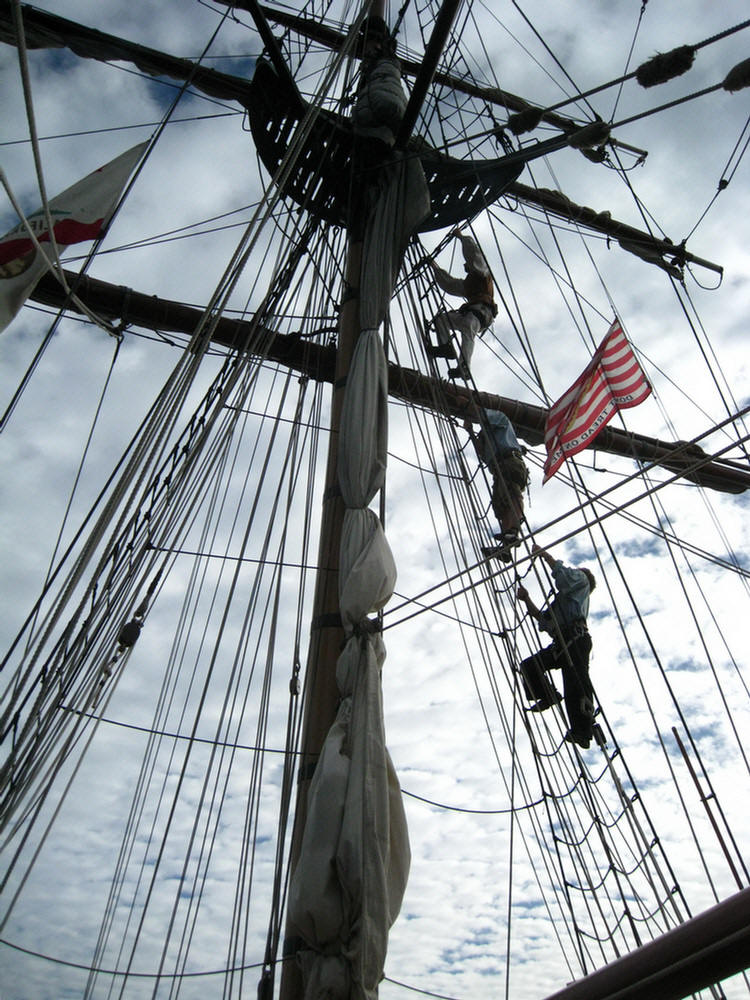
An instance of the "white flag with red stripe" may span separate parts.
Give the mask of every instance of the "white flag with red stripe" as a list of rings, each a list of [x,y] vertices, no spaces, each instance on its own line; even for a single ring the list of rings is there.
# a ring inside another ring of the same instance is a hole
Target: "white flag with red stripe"
[[[627,338],[621,328],[619,321],[615,320],[583,373],[559,400],[549,409],[545,429],[545,442],[547,456],[544,467],[544,483],[553,476],[567,457],[574,455],[590,444],[618,410],[635,406],[647,398],[652,390]]]
[[[105,230],[128,178],[148,144],[142,143],[125,152],[64,191],[48,203],[55,241],[58,247],[98,238]],[[51,248],[43,247],[41,253],[35,246],[24,223],[20,224],[0,239],[0,330],[4,329],[12,320],[54,259]],[[26,219],[39,244],[48,244],[50,240],[46,214],[41,208]]]

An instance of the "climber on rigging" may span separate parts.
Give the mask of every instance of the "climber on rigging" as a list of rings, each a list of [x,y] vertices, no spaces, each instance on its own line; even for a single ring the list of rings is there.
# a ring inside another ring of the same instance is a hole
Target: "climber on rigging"
[[[596,584],[593,574],[586,568],[567,567],[535,543],[532,548],[532,557],[539,555],[548,563],[558,590],[550,606],[543,610],[537,608],[523,585],[519,586],[516,597],[526,605],[529,614],[537,620],[539,628],[554,637],[552,644],[522,661],[520,666],[525,692],[528,698],[537,700],[529,711],[536,712],[543,711],[559,703],[563,698],[546,675],[552,669],[558,668],[562,670],[565,706],[570,727],[565,739],[587,749],[593,734],[594,704],[592,687],[589,676],[589,660],[592,644],[586,622],[589,606],[589,596]]]
[[[433,270],[437,285],[446,293],[463,297],[466,301],[456,310],[438,313],[433,320],[438,340],[437,346],[428,343],[427,352],[432,357],[456,358],[456,353],[451,341],[451,330],[461,334],[461,347],[457,366],[449,370],[448,374],[454,377],[458,375],[468,379],[475,338],[480,336],[490,327],[498,309],[494,300],[492,278],[485,258],[473,238],[454,229],[451,235],[461,240],[465,273],[465,277],[453,277],[440,267],[431,257],[427,259]]]
[[[517,438],[512,423],[504,413],[496,410],[482,410],[479,415],[480,421],[479,433],[475,436],[470,419],[464,420],[464,427],[470,435],[478,458],[491,471],[493,483],[491,498],[492,508],[500,528],[500,533],[494,536],[501,544],[481,550],[486,557],[496,556],[507,562],[511,561],[511,549],[517,545],[520,526],[524,512],[523,491],[529,480],[529,473],[523,458],[524,451]]]

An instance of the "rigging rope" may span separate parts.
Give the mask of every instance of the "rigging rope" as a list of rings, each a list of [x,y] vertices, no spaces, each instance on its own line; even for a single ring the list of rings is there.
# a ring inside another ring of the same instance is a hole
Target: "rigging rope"
[[[155,129],[161,124],[159,120],[128,125],[122,125],[92,129],[72,131],[50,134],[38,137],[38,143],[59,139],[80,138],[91,135],[105,134],[115,132],[125,132],[144,128]],[[238,110],[230,110],[221,113],[202,115],[194,115],[181,118],[170,118],[169,125],[190,123],[224,118],[241,116],[242,112]],[[19,145],[27,145],[32,141],[28,138],[10,140],[0,140],[0,148]]]
[[[419,323],[417,320],[417,323],[414,324],[418,327],[419,327]],[[448,482],[451,482],[453,480],[448,480]],[[585,958],[584,960],[584,965],[585,963]],[[583,955],[580,956],[583,958]],[[625,867],[623,866],[622,866],[623,868]]]
[[[560,934],[551,909],[560,910],[583,968],[595,963],[598,955],[608,955],[607,941],[619,950],[629,928],[640,939],[640,923],[663,925],[661,889],[667,884],[661,874],[662,857],[657,857],[635,811],[643,808],[639,800],[631,804],[619,783],[619,766],[626,768],[618,747],[611,756],[604,750],[595,757],[606,764],[597,777],[577,755],[571,755],[560,740],[561,716],[531,719],[520,711],[520,693],[513,669],[522,645],[536,646],[536,636],[528,621],[518,622],[518,609],[497,592],[495,574],[487,572],[467,590],[451,582],[474,572],[473,553],[486,535],[488,481],[484,472],[474,475],[457,426],[447,419],[438,389],[434,398],[439,414],[435,425],[421,412],[408,415],[413,450],[427,453],[427,461],[419,461],[428,512],[437,531],[449,544],[439,552],[444,575],[449,579],[457,618],[462,624],[462,642],[494,760],[514,810],[511,837],[522,836],[529,858],[534,856],[533,840],[542,846],[547,832],[544,822],[531,815],[528,836],[519,818],[538,797],[531,794],[534,775],[522,773],[528,742],[532,749],[538,782],[543,791],[548,827],[555,831],[554,855],[543,854],[534,873],[555,934]],[[186,472],[182,473],[179,449],[170,453],[166,440],[161,453],[167,466],[158,466],[172,502],[161,508],[155,495],[136,520],[122,521],[117,543],[121,549],[137,542],[146,546],[140,571],[137,552],[122,556],[113,550],[98,568],[100,580],[92,599],[114,608],[132,608],[132,600],[160,559],[164,565],[179,558],[173,542],[193,529],[201,536],[196,551],[213,551],[221,536],[226,540],[225,559],[234,566],[233,578],[238,581],[248,561],[228,553],[236,519],[223,536],[219,526],[220,514],[229,510],[231,487],[209,491],[208,485],[216,471],[234,475],[240,447],[230,455],[230,436],[240,434],[239,423],[248,417],[247,397],[260,390],[260,373],[236,375],[230,363],[211,403],[226,413],[226,425],[217,414],[209,416],[210,429],[192,428],[185,447],[198,449],[198,438],[203,458],[185,459]],[[183,856],[179,883],[191,901],[181,905],[178,890],[173,896],[171,931],[176,950],[175,973],[166,973],[168,933],[161,957],[162,978],[174,977],[172,993],[178,990],[178,978],[184,977],[190,945],[198,931],[198,910],[203,907],[209,861],[220,847],[218,817],[197,815],[191,831],[198,857]],[[150,861],[146,851],[137,860],[134,855],[138,822],[145,815],[149,783],[153,780],[159,795],[172,796],[168,781],[170,769],[157,757],[156,738],[133,798],[131,817],[121,848],[121,861],[112,890],[95,955],[103,957],[113,930],[118,901],[125,898],[129,864],[140,862],[138,890],[147,885]],[[283,551],[270,560],[264,548],[257,573],[268,571],[272,581],[264,595],[260,591],[260,575],[247,602],[234,655],[240,657],[248,653],[251,622],[262,632],[251,658],[253,663],[262,658],[270,672],[280,597],[281,566],[290,567]],[[188,589],[154,720],[165,720],[174,708],[178,678],[188,659],[188,635],[196,623],[202,598],[209,591],[209,559],[198,558]],[[235,676],[215,729],[223,738],[213,741],[214,773],[205,776],[201,790],[209,814],[227,789],[234,741],[229,738],[234,706],[241,700],[239,676]],[[223,988],[226,996],[241,983],[241,967],[229,960],[247,946],[249,927],[244,922],[252,886],[243,881],[245,862],[252,873],[255,858],[245,854],[236,886],[233,935]],[[434,293],[415,280],[404,288],[406,328],[419,331],[441,305]],[[94,644],[95,667],[110,648],[122,620],[92,622],[88,634]],[[266,942],[265,967],[271,967],[278,942],[282,878],[278,878]],[[260,750],[247,799],[246,829],[254,833],[259,827]],[[301,629],[304,580],[309,561],[307,554],[299,560],[298,609],[294,631],[295,663]],[[327,290],[332,288],[339,275],[335,263],[315,261]],[[394,336],[394,354],[406,353],[424,364],[423,346],[418,338],[405,349]],[[272,458],[280,455],[277,436],[268,445],[261,478],[273,477]],[[584,496],[576,510],[582,514],[608,502],[608,490],[596,497]],[[271,505],[277,519],[291,525],[291,473],[288,504]],[[80,704],[96,675],[90,674],[74,692],[73,705]],[[462,104],[455,109],[456,123],[440,124],[444,132],[465,122],[468,114]],[[315,462],[311,459],[305,480],[307,504],[313,493]],[[633,824],[636,847],[631,852],[619,830]],[[265,747],[265,719],[258,717],[256,747]],[[151,835],[165,852],[166,833],[157,832],[155,809]],[[280,311],[300,289],[291,287],[274,304]],[[294,468],[298,453],[290,441],[283,462]],[[207,518],[199,531],[195,505],[200,500]],[[521,323],[533,372],[533,340]],[[179,490],[189,483],[197,499],[179,499]],[[139,929],[135,932],[127,977],[137,976],[132,968]],[[62,728],[49,728],[49,746],[62,735]],[[578,299],[568,308],[580,311],[583,327],[587,329],[583,307]],[[309,423],[320,426],[319,399]],[[181,765],[180,780],[188,783],[187,756]],[[254,455],[261,455],[262,432],[259,428]],[[251,479],[247,479],[239,493],[249,497]],[[191,684],[200,682],[197,656]],[[284,824],[280,808],[277,832],[281,841]],[[235,258],[237,270],[250,260],[249,256]],[[541,872],[554,888],[548,892],[542,885]],[[202,742],[194,731],[190,746],[196,748]],[[261,501],[256,496],[250,518],[254,518]],[[576,527],[567,537],[575,539],[584,528]],[[285,236],[301,235],[301,230],[290,227]],[[566,958],[573,977],[579,966]],[[271,368],[265,368],[261,377],[274,378]],[[512,860],[518,856],[515,841],[510,847]],[[595,519],[597,531],[609,514]],[[604,899],[588,898],[601,888]],[[647,497],[664,484],[658,484],[645,491]],[[425,25],[433,11],[425,4]],[[509,886],[507,908],[512,910],[513,900]],[[520,314],[520,306],[515,302],[507,308]],[[514,573],[501,571],[504,584]],[[211,641],[207,627],[200,642]],[[506,949],[510,950],[510,914]],[[234,275],[227,274],[226,294]],[[476,634],[468,626],[472,621],[479,627]],[[641,893],[641,874],[648,889]],[[513,691],[512,705],[508,703],[507,691]],[[219,440],[208,443],[209,431]],[[72,706],[65,715],[81,712]],[[554,520],[536,530],[548,530]],[[637,899],[631,908],[629,895]],[[276,274],[283,269],[277,260]]]

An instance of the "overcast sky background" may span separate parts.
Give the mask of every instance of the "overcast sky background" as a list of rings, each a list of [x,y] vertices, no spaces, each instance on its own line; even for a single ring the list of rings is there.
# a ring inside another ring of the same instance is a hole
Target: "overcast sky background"
[[[384,695],[388,742],[406,797],[413,861],[404,907],[392,934],[385,976],[421,990],[461,998],[504,995],[508,897],[513,895],[511,995],[518,1000],[546,996],[581,972],[565,962],[534,880],[544,861],[524,812],[512,830],[508,813],[513,773],[504,724],[513,725],[527,788],[516,788],[517,802],[535,801],[540,788],[526,734],[512,700],[508,650],[500,639],[460,627],[470,610],[460,599],[396,625],[414,606],[386,612]],[[673,871],[693,913],[715,901],[671,780],[660,736],[705,850],[706,864],[720,898],[737,888],[670,731],[683,725],[660,672],[659,660],[694,738],[742,854],[748,848],[748,772],[728,722],[744,735],[750,723],[746,682],[747,581],[708,558],[674,556],[651,528],[616,515],[589,536],[565,475],[541,487],[541,447],[528,455],[533,477],[527,515],[537,540],[565,559],[593,565],[601,583],[592,599],[593,676],[607,733],[614,735]],[[520,342],[527,337],[549,398],[558,397],[582,369],[617,311],[654,385],[654,397],[626,415],[627,428],[670,440],[697,437],[748,403],[747,321],[750,292],[748,167],[745,159],[687,243],[692,252],[724,266],[724,278],[695,267],[685,280],[690,304],[704,325],[696,339],[666,274],[612,245],[560,229],[555,233],[570,273],[549,234],[537,245],[523,214],[504,203],[474,224],[508,308],[476,350],[473,371],[479,389],[544,404]],[[201,305],[207,302],[239,237],[235,228],[143,247],[115,249],[244,208],[227,221],[247,221],[262,189],[251,137],[236,106],[191,96],[167,128],[89,273],[136,290]],[[65,320],[0,439],[3,555],[3,640],[10,643],[40,590],[116,344],[99,329]],[[146,736],[102,723],[76,783],[1,936],[4,941],[68,963],[89,964]],[[54,50],[30,53],[29,62],[45,182],[50,197],[152,133],[172,92],[123,65],[105,65]],[[748,118],[747,92],[719,92],[615,130],[617,138],[649,152],[645,163],[626,174],[650,219],[676,243],[690,234],[711,200]],[[530,4],[523,11],[581,91],[615,77],[657,52],[708,38],[746,16],[744,3],[672,5],[650,0],[627,65],[640,5]],[[433,477],[419,475],[440,443],[432,421],[393,405],[386,529],[400,572],[392,609],[478,560],[477,546],[490,536],[492,522],[462,523],[459,509],[442,511]],[[93,498],[180,356],[176,347],[127,333],[118,356],[65,538]],[[561,73],[513,5],[476,3],[463,39],[473,74],[545,106],[561,100]],[[651,526],[658,520],[686,544],[748,569],[747,499],[675,483],[627,509]],[[110,33],[189,59],[199,56],[224,11],[200,4],[129,5],[62,0],[46,9]],[[226,924],[241,836],[250,753],[240,751],[229,782],[203,908],[191,948],[188,971],[218,970],[227,961]],[[106,711],[107,719],[148,727],[188,581],[179,564],[163,590]],[[522,182],[562,190],[573,200],[642,227],[632,193],[616,173],[567,149],[523,172]],[[32,212],[39,204],[15,50],[2,45],[2,166],[22,206]],[[700,51],[689,74],[650,92],[628,81],[617,99],[615,122],[719,82],[747,53],[745,31]],[[5,1000],[59,1000],[82,996],[83,972],[1,945],[0,992]],[[0,338],[0,390],[4,407],[50,324],[49,312],[26,307]],[[211,50],[217,69],[248,76],[261,46],[245,17],[225,22]],[[577,465],[587,489],[598,494],[635,470],[629,461],[584,453]],[[231,304],[257,306],[277,235],[272,232],[244,274]],[[505,574],[483,604],[490,632],[514,623],[513,575]],[[153,972],[170,897],[168,891],[154,904],[136,971]],[[191,758],[174,827],[185,832],[208,760],[203,746]],[[283,595],[277,692],[288,686],[293,595]],[[211,737],[230,663],[221,659],[200,736]],[[247,963],[261,957],[268,912],[254,908]],[[563,731],[561,718],[533,720],[540,747],[552,749]],[[260,806],[260,842],[271,842],[278,803],[270,791]],[[286,708],[283,694],[273,701],[267,745],[279,748]],[[564,788],[576,780],[576,756],[563,750],[552,779]],[[182,986],[180,996],[216,996],[218,979],[197,979]],[[601,118],[611,118],[617,90],[590,99]],[[623,505],[644,488],[641,480],[618,487],[611,500]],[[174,879],[182,858],[171,845],[160,889]],[[259,852],[256,876],[262,888],[270,882],[272,857]],[[250,711],[234,735],[245,746],[256,742]],[[195,401],[219,365],[208,358],[196,381]],[[594,776],[604,770],[605,756],[594,748],[582,756]],[[394,317],[396,348],[408,365],[407,332]],[[151,996],[148,979],[130,981],[125,997]],[[269,371],[252,402],[281,391]],[[413,994],[386,980],[380,996],[396,1000]],[[278,785],[280,764],[272,754],[265,767],[270,789]],[[0,232],[16,222],[9,204],[0,200]],[[163,727],[183,733],[190,727],[174,711]],[[163,748],[156,773],[177,773]],[[731,440],[718,431],[703,446],[720,449]],[[248,505],[257,487],[255,464],[245,488]],[[301,529],[295,520],[289,552],[297,556]],[[544,595],[533,572],[526,582],[536,599]],[[122,959],[110,951],[103,966],[123,968]],[[535,632],[519,630],[521,656]],[[708,655],[722,684],[726,707],[717,691]],[[734,983],[726,996],[744,996],[745,984]],[[313,422],[316,404],[307,396],[304,413]],[[427,604],[448,595],[445,588],[423,598]],[[102,976],[94,996],[104,995],[110,979]],[[611,802],[607,777],[596,788]],[[243,989],[256,990],[252,971]]]

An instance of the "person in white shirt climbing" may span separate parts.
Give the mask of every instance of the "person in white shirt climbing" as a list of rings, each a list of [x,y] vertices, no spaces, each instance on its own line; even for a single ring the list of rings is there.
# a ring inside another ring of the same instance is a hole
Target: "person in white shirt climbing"
[[[434,357],[457,358],[452,342],[452,330],[461,335],[461,344],[457,367],[449,369],[449,375],[468,378],[476,337],[481,335],[490,327],[498,310],[494,300],[493,282],[485,257],[472,237],[456,230],[451,235],[461,240],[465,273],[464,277],[453,277],[436,263],[433,258],[427,258],[438,286],[448,294],[462,297],[466,301],[457,309],[439,313],[433,321],[438,341],[437,345],[428,344],[428,354]]]

